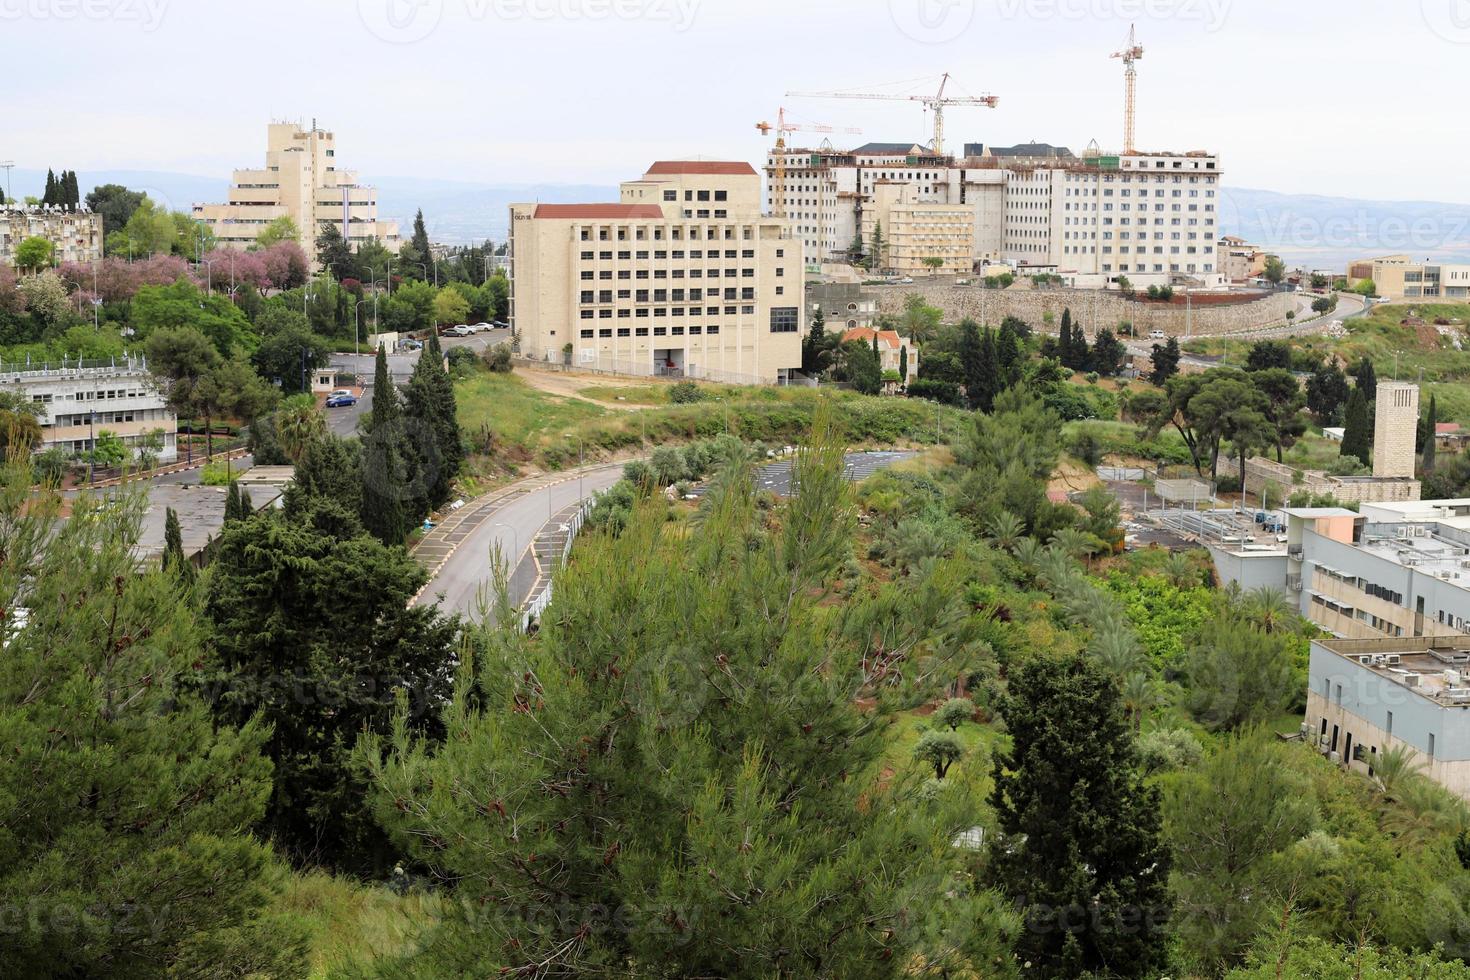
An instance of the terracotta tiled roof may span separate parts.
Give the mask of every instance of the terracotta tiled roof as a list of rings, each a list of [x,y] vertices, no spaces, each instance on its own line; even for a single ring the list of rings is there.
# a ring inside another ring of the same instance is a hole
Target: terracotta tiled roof
[[[736,176],[741,175],[756,176],[756,171],[749,163],[738,161],[657,161],[648,169],[647,174],[694,174]]]
[[[854,340],[861,340],[871,344],[875,332],[882,344],[892,349],[898,349],[903,346],[903,340],[896,331],[888,330],[876,331],[872,328],[859,327],[846,330],[843,334],[841,339],[843,343]]]
[[[592,203],[590,204],[537,204],[533,217],[539,219],[547,218],[576,219],[616,219],[661,218],[665,215],[658,205],[609,203]]]
[[[1436,423],[1436,434],[1441,435],[1450,435],[1460,433],[1461,427],[1459,423],[1449,422],[1444,423]]]

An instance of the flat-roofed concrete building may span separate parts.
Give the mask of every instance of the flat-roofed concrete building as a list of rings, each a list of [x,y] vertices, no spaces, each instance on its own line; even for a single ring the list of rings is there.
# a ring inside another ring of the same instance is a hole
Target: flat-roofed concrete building
[[[800,369],[805,298],[801,246],[790,234],[790,222],[762,215],[760,177],[748,163],[716,161],[659,161],[639,179],[622,184],[619,203],[519,204],[510,206],[511,325],[527,358],[633,375],[701,378],[739,383],[784,383]]]
[[[1413,767],[1461,797],[1470,798],[1470,636],[1455,634],[1429,637],[1315,640],[1311,641],[1306,716],[1302,733],[1332,762],[1370,776],[1384,752],[1392,748],[1408,749]]]
[[[1375,286],[1377,295],[1393,300],[1439,299],[1448,300],[1464,300],[1470,297],[1470,264],[1417,261],[1403,254],[1350,263],[1348,277],[1353,285],[1364,279],[1371,279]]]
[[[37,452],[57,447],[71,457],[90,451],[97,435],[105,431],[115,433],[134,453],[148,443],[161,463],[177,459],[177,418],[156,384],[144,358],[130,357],[119,360],[82,361],[58,364],[0,364],[0,387],[20,394],[41,408],[42,442]]]
[[[102,216],[87,209],[70,210],[47,206],[0,207],[0,261],[15,266],[15,248],[27,238],[38,237],[48,241],[53,245],[55,263],[89,263],[102,258],[104,232]]]
[[[880,271],[903,276],[917,276],[938,274],[969,275],[974,267],[974,210],[963,204],[927,203],[916,201],[913,184],[889,180],[875,182],[872,203],[863,213],[863,240],[871,244],[881,228],[882,254],[875,260]],[[930,259],[939,264],[931,268]]]
[[[909,185],[913,203],[962,206],[972,213],[973,262],[1005,262],[1019,269],[1044,267],[1079,285],[1103,285],[1125,275],[1135,287],[1179,282],[1215,288],[1223,282],[1217,263],[1218,197],[1222,173],[1217,156],[1203,151],[1109,155],[1091,148],[1079,158],[1066,148],[1038,142],[1005,147],[966,143],[964,157],[936,155],[920,144],[870,143],[851,150],[786,148],[784,189],[772,186],[772,211],[779,201],[802,245],[804,261],[810,266],[847,261],[854,239],[872,226],[867,214],[878,205],[879,186],[895,182]],[[774,150],[765,167],[769,179],[776,173]]]
[[[395,253],[401,244],[397,222],[379,220],[376,187],[359,183],[355,171],[339,169],[334,134],[313,125],[305,130],[296,122],[271,122],[268,127],[265,166],[234,171],[226,203],[193,205],[193,218],[206,224],[222,245],[242,249],[254,244],[260,232],[276,218],[290,217],[299,231],[298,241],[306,255],[315,260],[315,241],[324,223],[334,225],[354,249],[373,239]]]

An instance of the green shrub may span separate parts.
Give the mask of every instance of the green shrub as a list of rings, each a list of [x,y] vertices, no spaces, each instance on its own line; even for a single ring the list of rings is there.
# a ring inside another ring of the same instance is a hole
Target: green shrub
[[[668,390],[668,400],[674,404],[693,404],[704,400],[708,397],[706,391],[692,381],[682,381],[670,386]]]
[[[208,463],[201,469],[200,484],[207,486],[224,486],[239,479],[240,471],[226,461],[213,461]]]

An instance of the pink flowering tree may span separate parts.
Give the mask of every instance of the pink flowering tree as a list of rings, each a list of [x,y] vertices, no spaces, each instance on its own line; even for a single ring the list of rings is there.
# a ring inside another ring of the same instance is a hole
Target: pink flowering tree
[[[309,262],[304,252],[296,242],[284,241],[271,246],[256,253],[264,263],[267,275],[273,288],[282,290],[296,288],[305,284],[309,275]]]

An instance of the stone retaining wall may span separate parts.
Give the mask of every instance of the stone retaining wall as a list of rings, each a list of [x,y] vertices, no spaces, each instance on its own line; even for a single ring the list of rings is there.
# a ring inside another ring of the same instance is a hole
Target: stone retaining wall
[[[1044,330],[1045,314],[1053,316],[1052,333],[1058,328],[1063,310],[1070,307],[1074,321],[1084,324],[1090,334],[1097,327],[1116,329],[1121,321],[1133,321],[1136,326],[1136,337],[1146,337],[1153,329],[1183,336],[1186,325],[1185,304],[1125,300],[1118,292],[1059,288],[990,290],[977,287],[957,287],[944,282],[928,283],[920,281],[908,286],[867,288],[877,299],[880,314],[901,315],[908,295],[921,294],[926,302],[943,310],[945,323],[969,317],[996,325],[1007,315],[1017,316],[1037,330]],[[1296,308],[1298,298],[1282,292],[1231,305],[1196,305],[1189,317],[1190,335],[1231,333],[1285,325],[1285,312]]]

